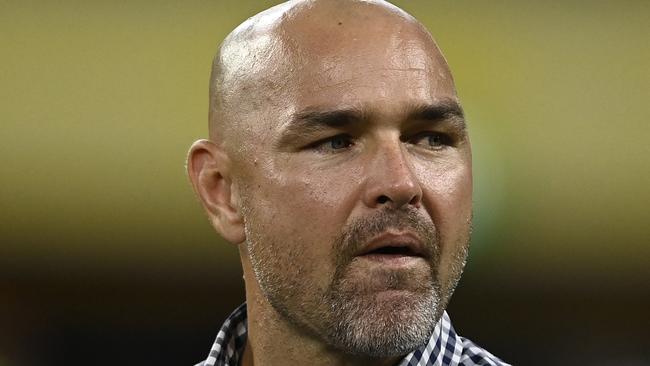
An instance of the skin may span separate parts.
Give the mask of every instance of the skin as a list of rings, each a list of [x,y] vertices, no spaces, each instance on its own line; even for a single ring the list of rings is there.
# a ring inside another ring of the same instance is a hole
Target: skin
[[[405,353],[380,355],[353,353],[327,338],[327,322],[336,315],[326,305],[329,294],[345,293],[344,301],[367,305],[367,312],[386,324],[415,322],[411,306],[431,292],[437,302],[433,323],[439,319],[459,278],[465,260],[470,231],[472,186],[470,145],[450,71],[442,54],[427,31],[409,15],[385,2],[329,0],[289,2],[249,19],[228,36],[215,59],[211,81],[210,139],[195,141],[188,154],[188,174],[214,228],[228,241],[238,246],[246,285],[249,332],[242,365],[283,365],[288,358],[295,364],[326,365],[392,365]],[[389,267],[356,255],[378,233],[398,236],[411,235],[421,242],[427,255],[403,266]],[[384,213],[394,215],[375,232],[362,225],[356,240],[344,240],[355,223],[368,224]],[[346,115],[333,126],[318,124],[308,118],[336,115]],[[457,113],[419,113],[423,106],[444,107]]]

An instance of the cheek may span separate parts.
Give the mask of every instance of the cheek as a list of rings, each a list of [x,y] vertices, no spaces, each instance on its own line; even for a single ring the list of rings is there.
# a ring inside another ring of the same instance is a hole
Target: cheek
[[[328,166],[318,166],[301,162],[292,162],[286,161],[276,167],[269,164],[269,169],[261,171],[259,187],[265,194],[259,198],[267,204],[273,206],[298,220],[318,221],[323,220],[335,220],[331,223],[345,222],[345,213],[354,203],[354,198],[358,191],[362,170],[348,165],[344,166],[338,166],[334,169]],[[297,215],[300,211],[308,215]]]
[[[277,250],[291,250],[303,252],[305,261],[311,261],[314,268],[330,262],[322,259],[326,258],[333,259],[332,247],[335,239],[339,236],[354,203],[355,192],[358,188],[359,180],[354,171],[347,171],[343,174],[339,175],[314,168],[304,169],[283,166],[282,168],[272,169],[270,163],[266,169],[259,170],[246,189],[248,198],[246,206],[252,208],[246,223],[255,226],[255,231],[278,246]]]
[[[472,209],[472,179],[471,166],[467,164],[453,165],[446,166],[442,169],[430,170],[426,178],[428,183],[424,191],[424,203],[434,222],[440,238],[440,260],[438,270],[438,276],[443,286],[447,287],[451,286],[451,279],[458,275],[466,253],[465,249],[469,242],[469,238]]]
[[[468,224],[471,219],[472,203],[472,178],[471,167],[469,163],[441,163],[434,168],[422,169],[421,173],[423,185],[423,201],[432,219],[440,233],[443,245],[469,229]]]

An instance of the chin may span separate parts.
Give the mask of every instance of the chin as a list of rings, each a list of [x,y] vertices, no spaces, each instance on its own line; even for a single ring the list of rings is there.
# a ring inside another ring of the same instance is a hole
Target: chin
[[[363,356],[380,358],[405,355],[427,343],[442,312],[436,290],[428,293],[415,293],[404,290],[386,290],[363,296],[337,304],[335,320],[326,336],[328,343],[346,353]]]

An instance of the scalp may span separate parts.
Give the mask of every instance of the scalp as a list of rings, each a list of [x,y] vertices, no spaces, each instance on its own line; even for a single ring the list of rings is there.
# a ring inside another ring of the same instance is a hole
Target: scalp
[[[249,18],[229,34],[221,45],[214,59],[210,84],[210,101],[209,128],[211,140],[222,145],[233,154],[241,147],[242,135],[253,128],[256,123],[275,123],[267,117],[281,113],[286,107],[285,100],[291,89],[300,86],[302,71],[314,60],[321,60],[329,54],[343,52],[347,49],[356,52],[358,48],[386,41],[396,34],[419,40],[433,49],[434,57],[442,58],[442,64],[447,65],[427,30],[409,14],[388,2],[373,0],[299,0],[283,3]]]

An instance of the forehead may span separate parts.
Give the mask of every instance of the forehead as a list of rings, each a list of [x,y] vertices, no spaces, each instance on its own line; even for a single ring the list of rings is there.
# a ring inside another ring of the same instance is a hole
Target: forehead
[[[330,107],[372,105],[380,110],[405,104],[424,104],[442,100],[456,99],[453,81],[446,62],[428,33],[415,24],[402,22],[387,26],[381,19],[372,18],[365,24],[346,24],[347,20],[334,18],[314,30],[314,23],[291,29],[286,43],[291,62],[290,72],[287,76],[289,99],[286,105],[298,109],[315,106]]]

